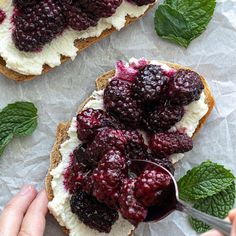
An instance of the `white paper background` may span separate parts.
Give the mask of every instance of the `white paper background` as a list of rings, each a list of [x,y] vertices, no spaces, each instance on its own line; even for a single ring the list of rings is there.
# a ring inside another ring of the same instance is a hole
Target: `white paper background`
[[[220,163],[233,170],[236,175],[236,152],[236,0],[226,0],[218,2],[214,16],[207,30],[186,49],[182,48],[163,40],[156,36],[153,23],[154,10],[141,20],[121,32],[116,33],[86,50],[74,62],[69,62],[46,75],[33,81],[19,84],[0,76],[0,108],[4,107],[9,103],[21,100],[33,101],[39,110],[39,126],[31,137],[16,139],[9,145],[0,159],[0,211],[4,205],[19,189],[25,183],[31,183],[36,185],[37,189],[41,189],[44,183],[44,179],[49,163],[49,154],[55,138],[56,125],[61,121],[67,121],[74,115],[79,105],[94,89],[94,80],[105,71],[112,69],[117,59],[128,59],[133,56],[154,59],[165,60],[182,64],[193,68],[206,77],[214,93],[217,105],[208,121],[194,141],[194,149],[179,163],[176,174],[177,178],[185,174],[186,170],[208,159]],[[187,236],[196,235],[189,226],[185,216],[180,213],[176,212],[158,224],[146,225],[141,225],[136,232],[136,235],[144,235]],[[55,221],[49,215],[45,236],[64,235]]]

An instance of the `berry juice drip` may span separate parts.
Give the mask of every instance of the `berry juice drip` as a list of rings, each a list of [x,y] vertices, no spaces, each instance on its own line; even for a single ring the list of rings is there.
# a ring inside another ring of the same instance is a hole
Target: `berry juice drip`
[[[6,17],[6,15],[4,11],[0,9],[0,24],[2,24]]]

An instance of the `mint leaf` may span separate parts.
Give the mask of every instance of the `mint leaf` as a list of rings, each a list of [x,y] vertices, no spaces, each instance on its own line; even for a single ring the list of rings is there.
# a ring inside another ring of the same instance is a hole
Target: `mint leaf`
[[[231,185],[235,178],[231,171],[226,169],[221,165],[207,161],[187,172],[187,174],[181,178],[178,182],[180,198],[185,201],[194,201],[214,195],[229,187]]]
[[[189,43],[189,39],[192,37],[190,29],[184,15],[176,10],[172,8],[168,5],[164,4],[165,5],[160,5],[158,9],[155,14],[155,27],[157,34],[163,38],[168,39],[181,45],[182,46],[187,47]]]
[[[196,35],[200,35],[206,28],[206,27],[211,19],[216,5],[216,1],[214,0],[166,0],[166,4],[168,4],[175,9],[180,12],[184,14],[184,15],[188,20],[190,27],[191,25],[191,30],[193,30],[196,37]]]
[[[4,150],[8,143],[12,140],[13,136],[13,134],[8,130],[2,130],[0,134],[0,156],[1,156]]]
[[[17,102],[13,104],[10,104],[6,107],[0,112],[0,155],[2,154],[7,144],[12,140],[14,136],[24,136],[32,134],[35,129],[36,129],[37,125],[37,109],[32,103],[28,102]]]
[[[235,200],[235,183],[233,182],[229,187],[222,191],[210,197],[205,198],[198,201],[193,205],[193,207],[201,211],[214,216],[224,219],[227,215],[229,211],[233,208]],[[195,231],[198,233],[203,233],[210,229],[210,227],[204,223],[191,217],[189,219],[190,223]]]
[[[193,204],[193,207],[201,211],[206,213],[223,219],[227,216],[228,212],[233,208],[236,194],[235,189],[235,178],[231,172],[231,171],[226,169],[221,165],[207,161],[187,172],[188,173],[178,181],[179,191],[180,198]],[[189,220],[194,230],[198,233],[202,233],[210,229],[210,227],[204,223],[194,218],[190,217]]]
[[[164,5],[160,5],[156,12],[154,22],[155,20],[155,27],[157,34],[161,37],[168,39],[177,43],[182,46],[187,47],[192,40],[200,35],[206,28],[213,15],[216,4],[216,0],[166,0]],[[179,26],[183,31],[179,33]],[[172,16],[170,19],[170,14]],[[183,28],[184,24],[186,26]]]
[[[35,129],[37,125],[37,117],[38,119],[37,112],[37,108],[32,103],[28,102],[17,102],[13,104],[9,104],[6,108],[3,109],[0,115],[0,122],[4,120],[9,124],[11,122],[14,132],[15,135],[23,136],[32,134],[32,133]],[[1,120],[1,115],[2,113],[2,116],[3,120]]]

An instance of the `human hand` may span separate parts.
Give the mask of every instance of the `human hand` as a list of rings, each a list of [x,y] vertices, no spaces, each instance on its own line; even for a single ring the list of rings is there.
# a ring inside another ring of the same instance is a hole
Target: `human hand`
[[[37,192],[34,187],[30,185],[25,185],[21,190],[21,191],[8,202],[0,216],[0,235],[3,236],[43,236],[45,228],[45,218],[47,211],[47,207],[48,201],[45,189],[38,193]]]
[[[226,220],[231,221],[232,223],[232,227],[231,236],[236,236],[236,209],[235,209],[231,211],[230,211]],[[211,231],[205,233],[200,236],[225,236],[219,232],[215,230],[211,230]]]

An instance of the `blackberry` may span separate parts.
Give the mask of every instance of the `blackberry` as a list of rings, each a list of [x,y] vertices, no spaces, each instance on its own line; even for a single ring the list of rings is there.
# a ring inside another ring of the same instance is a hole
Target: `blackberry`
[[[155,2],[155,0],[129,0],[130,2],[134,2],[136,5],[141,6],[151,4]]]
[[[64,185],[67,190],[71,193],[73,193],[78,189],[82,188],[84,184],[88,181],[88,178],[92,170],[94,169],[92,165],[88,161],[88,159],[85,153],[85,149],[83,145],[78,146],[73,152],[70,157],[70,164],[67,168],[64,174]]]
[[[106,127],[120,128],[124,127],[121,124],[112,117],[102,110],[99,109],[97,110],[90,108],[89,108],[77,114],[77,134],[79,139],[84,142],[89,141],[95,136],[98,130],[98,129]]]
[[[38,0],[14,0],[14,3],[16,6],[21,8],[22,7],[26,7],[35,5],[40,1]]]
[[[90,172],[86,175],[84,175],[83,181],[80,187],[80,189],[81,189],[88,194],[93,195],[94,179],[92,173],[94,172]]]
[[[144,118],[143,122],[144,128],[148,131],[152,133],[155,132],[165,131],[169,129],[179,121],[181,120],[184,114],[184,108],[181,106],[174,106],[169,104],[165,104],[163,105],[159,105],[154,111],[148,112],[146,117]]]
[[[144,159],[148,161],[150,161],[159,165],[165,168],[170,171],[170,173],[174,174],[175,170],[175,169],[171,161],[170,161],[168,156],[164,154],[158,154],[147,152]],[[133,177],[137,177],[142,174],[143,171],[148,168],[155,168],[155,165],[151,163],[139,162],[129,162],[128,160],[128,164],[129,176]]]
[[[151,165],[150,164],[150,168],[146,168],[144,172],[138,177],[136,182],[135,185],[134,195],[139,202],[145,207],[149,207],[153,206],[158,205],[162,202],[163,198],[163,194],[168,188],[171,184],[172,183],[171,178],[166,172],[160,170],[160,168],[155,168]]]
[[[193,144],[192,140],[187,134],[176,131],[177,132],[166,132],[154,134],[150,139],[150,144],[149,146],[152,151],[156,153],[163,153],[167,155],[170,155],[176,153],[183,153],[189,151],[193,148]]]
[[[68,24],[72,29],[80,31],[85,30],[90,27],[96,26],[99,19],[93,15],[89,13],[85,12],[80,8],[73,5],[68,5],[63,7],[65,9],[64,13],[67,19]]]
[[[104,94],[104,103],[105,107],[108,112],[116,117],[121,121],[128,125],[137,127],[140,123],[142,118],[143,113],[140,102],[132,97],[132,93],[131,84],[125,82],[118,79],[112,79],[111,81],[106,88]]]
[[[165,157],[161,159],[155,157],[155,155],[149,160],[151,161],[159,165],[160,165],[170,171],[171,174],[174,175],[175,169],[172,163],[168,158],[169,157]],[[150,164],[150,169],[152,166],[152,164]],[[147,168],[149,168],[148,165]]]
[[[70,164],[67,168],[63,175],[64,179],[63,183],[65,187],[65,189],[69,191],[70,194],[72,194],[78,189],[82,186],[82,182],[84,177],[83,173],[79,172],[79,170],[78,163],[73,154],[70,157]]]
[[[185,105],[187,105],[192,102],[199,99],[203,89],[204,89],[204,86],[199,75],[195,72],[190,70],[181,69],[175,74],[174,79],[170,81],[169,86],[168,93],[170,101],[174,104]]]
[[[78,3],[79,5],[83,10],[84,11],[94,15],[99,18],[105,17],[109,17],[113,15],[118,7],[121,5],[122,1],[123,0],[80,0]]]
[[[175,171],[174,165],[172,163],[168,158],[163,158],[165,159],[155,159],[152,161],[156,163],[161,166],[162,166],[168,170],[168,172],[169,170],[171,174],[174,175]]]
[[[108,151],[115,148],[116,149],[121,150],[119,151],[124,152],[127,141],[122,131],[120,130],[116,130],[109,128],[103,128],[105,129],[99,131],[92,142],[88,146],[86,153],[91,162],[95,163],[95,164],[99,162],[102,156]]]
[[[145,102],[157,102],[164,97],[165,97],[167,88],[168,78],[163,73],[163,71],[160,66],[151,64],[144,67],[144,68],[140,70],[136,79],[132,87],[135,94],[135,96],[140,98]]]
[[[117,221],[119,216],[117,211],[113,209],[111,209],[104,204],[97,201],[94,197],[83,192],[78,191],[71,197],[70,204],[72,212],[78,216],[79,220],[80,220],[85,224],[91,228],[92,228],[100,232],[109,233],[111,230],[112,225]]]
[[[84,143],[80,145],[73,151],[73,155],[78,163],[79,163],[79,170],[85,172],[90,171],[88,170],[93,170],[94,168],[93,162],[90,162],[89,158],[88,157],[86,152],[87,148],[87,144],[85,143]]]
[[[99,201],[103,202],[107,205],[112,208],[117,208],[117,202],[119,195],[120,186],[124,178],[127,178],[126,159],[125,157],[120,151],[116,150],[109,150],[104,156],[101,160],[97,168],[94,170],[93,175],[94,183],[93,194],[96,198]]]
[[[12,35],[15,45],[19,50],[27,52],[36,52],[41,50],[45,44],[50,42],[59,34],[64,30],[66,26],[66,22],[61,5],[55,0],[47,0],[38,2],[37,4],[27,8],[24,7],[13,16],[14,29]]]
[[[145,145],[144,140],[142,136],[138,131],[134,130],[124,130],[124,135],[127,140],[127,143],[125,149],[125,153],[128,158],[133,159],[145,159],[145,157],[147,153],[147,148],[149,148]]]
[[[128,179],[124,180],[122,185],[121,187],[121,191],[120,195],[119,200],[120,211],[123,217],[125,218],[131,223],[136,226],[141,222],[144,221],[147,215],[147,209],[144,208],[136,199],[134,195],[134,191],[135,187],[136,179]]]

